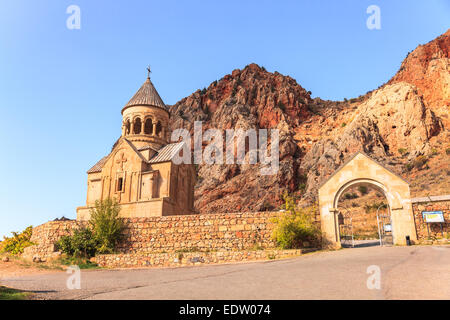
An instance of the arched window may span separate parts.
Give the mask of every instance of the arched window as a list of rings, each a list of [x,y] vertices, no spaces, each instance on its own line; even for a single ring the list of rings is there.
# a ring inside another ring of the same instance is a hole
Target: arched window
[[[157,136],[160,136],[162,130],[162,126],[160,121],[158,121],[156,127],[156,132],[155,132]]]
[[[136,118],[134,122],[133,130],[134,132],[132,133],[136,134],[140,134],[141,132],[141,120],[140,118]]]
[[[147,119],[146,119],[144,127],[144,132],[145,134],[149,134],[149,135],[153,133],[153,125],[152,120],[153,119],[149,118]]]
[[[129,135],[130,133],[130,121],[128,118],[125,123],[125,135]]]

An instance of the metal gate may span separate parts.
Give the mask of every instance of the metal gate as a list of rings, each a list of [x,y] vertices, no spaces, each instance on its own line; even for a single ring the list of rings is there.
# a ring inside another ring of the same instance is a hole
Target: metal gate
[[[339,220],[339,230],[341,245],[344,247],[355,247],[353,232],[352,219],[350,214],[349,214],[347,210],[344,215],[341,211],[338,216]]]
[[[381,246],[386,245],[393,245],[393,240],[392,223],[390,214],[389,209],[388,209],[386,213],[377,214],[378,231],[380,240],[380,244]]]

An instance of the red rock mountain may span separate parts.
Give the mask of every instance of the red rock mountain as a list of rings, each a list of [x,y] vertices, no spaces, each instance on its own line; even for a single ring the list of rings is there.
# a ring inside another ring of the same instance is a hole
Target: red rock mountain
[[[292,78],[278,73],[271,73],[256,64],[250,64],[241,70],[237,69],[230,74],[178,102],[171,109],[171,129],[185,127],[192,132],[194,120],[203,120],[203,130],[210,128],[226,129],[237,128],[278,128],[280,133],[280,167],[278,174],[270,176],[260,175],[260,165],[199,165],[195,205],[198,212],[231,212],[277,209],[282,202],[281,195],[285,191],[299,195],[304,203],[315,201],[318,186],[351,155],[358,150],[362,150],[395,171],[410,179],[413,194],[435,193],[450,188],[448,180],[449,168],[449,133],[448,129],[449,89],[449,56],[450,30],[443,35],[418,48],[408,55],[397,74],[385,85],[363,96],[347,101],[326,101],[319,98],[312,99],[309,93]],[[427,173],[432,176],[424,186],[423,178]]]
[[[423,98],[428,107],[432,109],[436,114],[440,116],[445,123],[449,125],[448,109],[450,102],[450,58],[449,54],[450,48],[450,28],[447,32],[427,44],[418,46],[413,52],[409,53],[401,65],[400,69],[396,75],[387,83],[390,84],[401,82],[406,82],[416,86],[418,92]]]

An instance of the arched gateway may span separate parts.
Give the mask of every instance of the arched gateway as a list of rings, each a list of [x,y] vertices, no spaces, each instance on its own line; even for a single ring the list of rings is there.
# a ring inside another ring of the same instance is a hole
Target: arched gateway
[[[345,190],[353,186],[361,184],[368,185],[377,189],[385,195],[389,205],[391,216],[393,239],[393,243],[399,245],[405,245],[407,235],[413,243],[417,238],[410,196],[409,184],[399,176],[375,161],[362,152],[359,152],[354,155],[325,182],[319,187],[319,204],[324,245],[328,247],[340,248],[341,244],[339,235],[338,206],[339,199]]]

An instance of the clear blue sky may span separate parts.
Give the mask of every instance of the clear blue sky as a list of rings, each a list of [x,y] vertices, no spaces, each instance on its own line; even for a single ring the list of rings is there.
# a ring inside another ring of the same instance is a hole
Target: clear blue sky
[[[252,62],[262,65],[269,71],[277,71],[291,76],[314,95],[327,99],[339,99],[355,97],[377,87],[393,76],[408,52],[445,32],[450,26],[450,1],[256,1],[103,1],[99,0],[45,1],[0,0],[0,105],[2,118],[0,148],[0,166],[2,170],[0,189],[0,236],[62,216],[75,218],[75,208],[86,203],[86,170],[107,153],[120,134],[121,120],[120,110],[145,80],[147,64],[152,66],[152,80],[166,104],[171,104],[231,72]],[[73,3],[81,8],[81,30],[66,29],[66,9]],[[381,30],[368,30],[366,26],[367,8],[372,3],[381,8]]]

